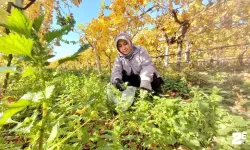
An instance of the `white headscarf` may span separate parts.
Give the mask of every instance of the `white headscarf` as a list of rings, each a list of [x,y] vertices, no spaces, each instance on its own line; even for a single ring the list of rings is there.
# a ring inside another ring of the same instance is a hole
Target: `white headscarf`
[[[130,58],[132,55],[134,50],[131,38],[129,34],[125,33],[120,33],[120,34],[116,36],[115,41],[115,46],[120,53],[122,55],[127,58]],[[123,40],[127,41],[131,48],[131,50],[128,54],[124,54],[119,51],[118,46],[119,45],[117,45],[119,40]]]

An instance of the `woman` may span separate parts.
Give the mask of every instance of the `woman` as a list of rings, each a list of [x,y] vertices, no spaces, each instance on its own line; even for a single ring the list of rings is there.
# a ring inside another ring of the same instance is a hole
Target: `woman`
[[[125,88],[122,83],[127,82],[129,86],[140,87],[140,92],[146,93],[145,92],[153,91],[157,93],[162,93],[161,85],[163,84],[163,81],[159,73],[155,68],[147,51],[143,48],[139,46],[134,45],[131,40],[131,38],[128,34],[124,33],[120,33],[115,39],[115,45],[119,53],[115,60],[111,76],[111,83],[115,85],[115,87],[119,89],[121,91],[125,90]]]

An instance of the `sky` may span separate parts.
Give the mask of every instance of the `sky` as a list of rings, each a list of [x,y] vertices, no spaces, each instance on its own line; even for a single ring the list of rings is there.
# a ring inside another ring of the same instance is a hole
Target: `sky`
[[[78,25],[81,24],[85,24],[90,22],[93,18],[97,18],[100,9],[100,5],[102,0],[82,0],[82,3],[77,7],[70,3],[72,7],[70,8],[70,12],[73,13],[76,22],[75,27],[76,28],[78,28]],[[76,44],[67,44],[63,42],[61,42],[61,46],[56,46],[54,47],[54,51],[55,57],[54,57],[48,61],[53,61],[58,59],[61,58],[71,55],[77,51],[80,47],[80,43]],[[63,36],[63,39],[70,41],[79,41],[79,34],[74,32],[71,32],[67,35]],[[54,28],[58,28],[58,25],[56,25],[55,14],[54,16],[53,14],[54,18],[52,26]],[[68,8],[64,8],[64,6],[61,6],[66,14],[67,12],[68,14]],[[108,5],[111,3],[111,0],[105,0],[105,4]],[[105,15],[109,12],[108,11],[104,11]]]

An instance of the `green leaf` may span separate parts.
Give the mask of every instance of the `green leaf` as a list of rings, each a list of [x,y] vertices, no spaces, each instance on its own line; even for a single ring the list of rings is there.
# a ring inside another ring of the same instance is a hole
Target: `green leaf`
[[[82,46],[81,46],[76,53],[75,52],[72,56],[64,58],[59,60],[58,63],[57,67],[62,64],[68,61],[72,61],[77,60],[77,59],[80,55],[79,54],[83,52],[89,48],[90,46],[90,44],[86,44]]]
[[[162,131],[160,129],[156,128],[152,128],[152,132],[158,134],[162,134]]]
[[[47,142],[48,142],[49,145],[56,137],[58,133],[59,123],[58,121],[53,127],[51,133]]]
[[[232,118],[234,121],[234,125],[239,128],[246,127],[248,126],[248,121],[247,121],[241,116],[232,116]]]
[[[35,32],[39,32],[41,26],[43,22],[44,18],[45,15],[41,15],[35,19],[33,23],[33,28],[37,31]]]
[[[96,145],[98,147],[97,149],[100,150],[98,148],[101,147],[101,148],[105,145],[106,141],[107,140],[99,140]]]
[[[62,64],[69,61],[73,61],[77,60],[80,55],[77,55],[73,56],[72,54],[72,56],[64,58],[59,60],[58,63],[57,67]]]
[[[231,129],[230,127],[223,124],[219,124],[218,129],[216,132],[220,135],[226,135],[230,132],[232,131],[232,127]]]
[[[21,99],[24,99],[32,101],[38,103],[36,102],[40,102],[41,99],[46,99],[50,98],[55,87],[54,86],[53,84],[52,86],[50,86],[45,89],[45,98],[43,93],[42,91],[34,93],[28,93],[24,95],[23,95]]]
[[[83,129],[82,127],[82,144],[86,144],[89,140],[89,135],[87,130],[85,126]]]
[[[44,40],[48,43],[49,43],[55,39],[59,37],[60,37],[65,34],[70,30],[72,26],[68,25],[69,26],[65,26],[60,29],[61,30],[56,30],[49,32],[44,35]]]
[[[22,110],[31,104],[31,102],[27,100],[23,99],[21,99],[15,103],[12,103],[9,107],[3,114],[3,115],[0,120],[0,126],[4,125],[7,120],[13,116],[13,115]]]
[[[190,139],[189,142],[189,143],[198,147],[200,146],[200,142],[198,140],[194,139]]]
[[[16,72],[16,67],[15,66],[11,66],[9,67],[0,67],[0,73],[9,73]]]
[[[44,98],[43,93],[42,92],[39,92],[35,93],[28,93],[24,95],[23,95],[21,99],[24,99],[32,101],[38,103],[36,102],[40,102],[40,100]]]
[[[90,46],[90,44],[85,44],[81,46],[76,53],[75,53],[71,56],[75,56],[83,52],[89,48]]]
[[[129,135],[125,136],[122,140],[127,141],[128,140],[132,140],[136,139],[137,136],[135,135]]]
[[[146,141],[143,143],[144,148],[145,147],[150,147],[154,142],[154,141],[150,139]]]
[[[46,99],[50,98],[55,87],[53,84],[52,86],[50,86],[45,89],[45,93]]]
[[[30,34],[32,26],[32,22],[28,17],[24,15],[22,11],[20,11],[17,9],[13,9],[10,16],[7,17],[7,25],[9,29],[18,33],[25,35],[26,37],[30,37],[31,34]]]
[[[28,66],[27,68],[26,66],[24,73],[23,71],[22,77],[33,76],[34,76],[34,68],[30,66]]]
[[[31,52],[33,45],[33,41],[32,39],[28,39],[23,36],[18,35],[20,34],[14,33],[10,33],[10,34],[6,36],[0,37],[0,48],[1,46],[0,52],[7,54],[25,55],[30,56],[32,59]]]

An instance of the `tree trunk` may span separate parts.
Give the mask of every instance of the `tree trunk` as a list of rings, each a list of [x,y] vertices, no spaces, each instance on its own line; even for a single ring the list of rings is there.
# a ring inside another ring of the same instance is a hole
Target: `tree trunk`
[[[10,73],[6,73],[4,81],[3,90],[3,92],[4,94],[8,86],[8,82]],[[12,64],[11,63],[13,56],[12,54],[9,54],[8,57],[7,67],[8,67]],[[11,2],[8,2],[7,8],[7,12],[10,13],[11,13]],[[5,28],[5,29],[7,36],[10,32],[9,29]]]
[[[109,64],[110,76],[112,72],[112,68],[111,65],[112,67],[111,57],[109,57]]]
[[[244,66],[245,65],[243,61],[243,57],[247,50],[247,45],[245,48],[239,56],[239,62],[241,66]]]
[[[96,59],[96,65],[99,73],[101,73],[101,65],[99,56],[97,51],[95,47],[93,47],[94,54]]]
[[[3,89],[4,91],[2,92],[5,92],[8,86],[9,75],[11,74],[7,73],[6,73],[4,81]],[[13,57],[13,56],[14,55],[10,54],[9,53],[8,58],[7,66],[8,68],[11,64]],[[16,6],[21,7],[23,6],[23,0],[16,0],[15,3]],[[12,3],[13,2],[8,2],[7,9],[6,11],[9,13],[11,13]],[[9,29],[5,28],[7,36],[10,32]]]

